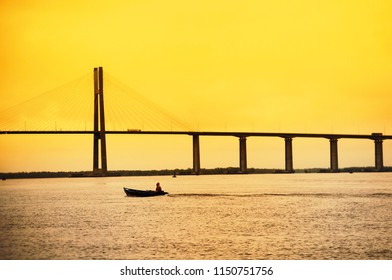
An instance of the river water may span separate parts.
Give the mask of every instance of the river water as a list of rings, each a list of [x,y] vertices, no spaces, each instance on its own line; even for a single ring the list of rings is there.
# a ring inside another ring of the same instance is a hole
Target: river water
[[[273,260],[328,259],[392,259],[392,173],[339,173],[335,174],[289,174],[182,176],[175,178],[168,176],[41,179],[29,179],[0,181],[0,259],[157,259],[199,259],[203,260],[220,259],[269,259]],[[157,181],[171,194],[166,196],[146,198],[125,197],[122,187],[152,189]]]

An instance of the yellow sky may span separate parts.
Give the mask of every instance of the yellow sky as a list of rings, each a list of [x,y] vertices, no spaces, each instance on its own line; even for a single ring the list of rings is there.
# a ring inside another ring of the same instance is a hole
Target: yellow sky
[[[5,1],[0,2],[0,81],[1,111],[92,71],[93,67],[100,66],[119,80],[160,105],[174,115],[198,130],[339,133],[364,133],[381,132],[392,135],[392,19],[390,15],[392,2],[387,0],[318,1],[310,0],[288,1],[204,1],[158,0],[68,1]],[[0,171],[31,170],[89,170],[91,163],[92,141],[87,136],[79,138],[69,135],[66,139],[52,136],[4,136],[0,137],[0,148],[4,154],[0,162]],[[163,137],[118,139],[111,136],[113,149],[108,154],[108,169],[191,168],[191,138],[174,139]],[[202,139],[202,167],[238,166],[238,139]],[[250,167],[284,167],[282,139],[249,139],[248,155]],[[295,156],[294,167],[328,166],[328,142],[301,140],[294,144]],[[374,153],[372,141],[343,142],[339,147],[341,165],[372,165]],[[392,165],[391,144],[384,142],[384,163]],[[163,146],[159,151],[151,148],[157,141]],[[136,158],[131,163],[123,158],[125,152],[127,158]],[[316,150],[320,155],[316,161],[313,157]],[[304,147],[314,147],[311,152]],[[362,155],[365,146],[368,151]]]

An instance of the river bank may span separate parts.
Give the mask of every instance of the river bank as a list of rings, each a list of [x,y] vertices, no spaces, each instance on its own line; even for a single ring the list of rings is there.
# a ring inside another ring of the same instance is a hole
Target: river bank
[[[98,177],[100,176],[90,171],[60,171],[56,172],[48,171],[40,171],[36,172],[0,172],[0,177],[2,180],[11,179],[36,178],[54,178],[77,177]],[[195,175],[192,169],[175,169],[153,170],[126,170],[108,171],[107,176],[164,176],[170,175],[174,176]],[[239,168],[231,167],[226,168],[202,169],[201,170],[199,175],[214,175],[235,174],[239,174],[241,173]],[[248,169],[246,174],[278,174],[287,173],[284,169],[271,169],[249,168]],[[346,168],[341,168],[338,172],[346,173],[363,172],[380,172],[372,167],[348,167]],[[298,169],[293,172],[295,173],[331,173],[330,169],[324,168],[309,168],[307,169]],[[385,167],[381,172],[392,172],[392,167]]]

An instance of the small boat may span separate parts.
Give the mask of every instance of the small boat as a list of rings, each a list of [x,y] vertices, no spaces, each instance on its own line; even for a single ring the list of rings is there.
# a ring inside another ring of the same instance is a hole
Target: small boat
[[[162,191],[157,192],[152,190],[139,190],[126,188],[124,187],[123,189],[127,196],[140,197],[144,197],[159,196],[168,194],[168,192]]]

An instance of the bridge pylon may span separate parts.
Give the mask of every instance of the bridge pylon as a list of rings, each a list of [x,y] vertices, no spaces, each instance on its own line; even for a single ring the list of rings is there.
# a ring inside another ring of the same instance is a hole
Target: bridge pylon
[[[105,124],[104,106],[103,89],[103,67],[94,68],[94,123],[93,158],[93,171],[94,175],[98,175],[105,176],[107,173],[106,141]],[[100,145],[100,150],[101,168],[99,168],[99,147]]]

